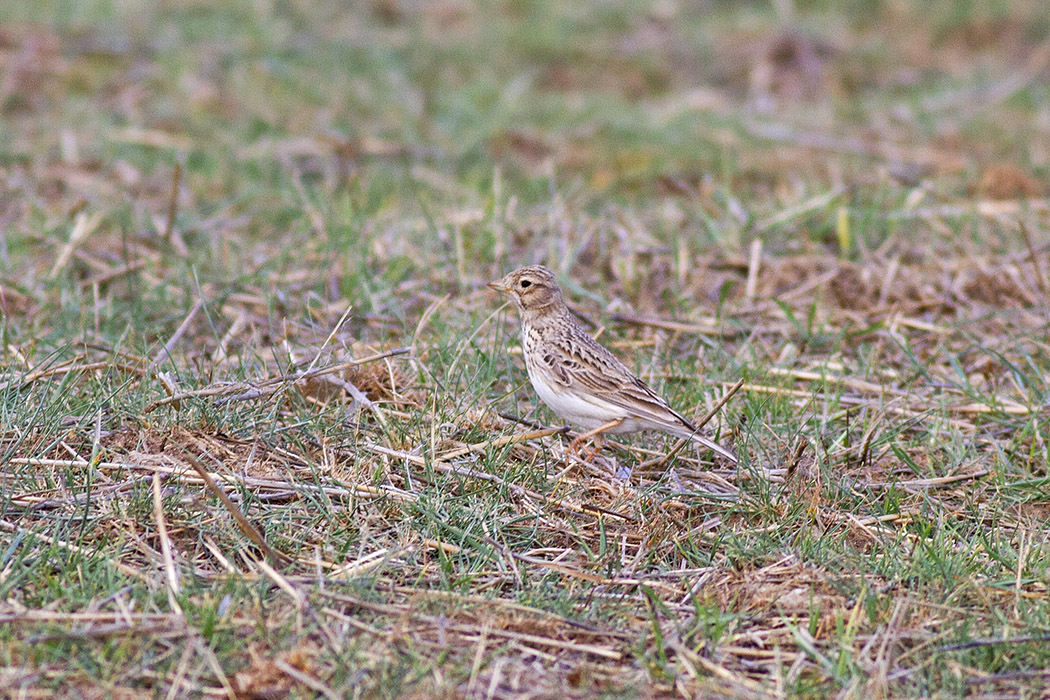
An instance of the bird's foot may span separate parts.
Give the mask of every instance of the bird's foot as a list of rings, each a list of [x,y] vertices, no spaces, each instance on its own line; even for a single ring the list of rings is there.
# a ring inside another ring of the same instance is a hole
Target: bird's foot
[[[599,454],[605,443],[605,432],[617,427],[623,423],[624,419],[620,418],[602,425],[595,429],[582,433],[569,442],[568,451],[573,454],[579,455],[579,448],[581,444],[591,438],[594,438],[594,445],[586,456],[582,457],[583,461],[590,462]]]

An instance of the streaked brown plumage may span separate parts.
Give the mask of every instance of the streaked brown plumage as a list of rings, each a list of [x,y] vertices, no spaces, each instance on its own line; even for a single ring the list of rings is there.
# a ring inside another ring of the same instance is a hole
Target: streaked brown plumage
[[[516,270],[487,286],[509,295],[515,300],[521,316],[523,354],[531,383],[544,402],[559,416],[589,431],[597,431],[596,438],[600,446],[602,433],[623,433],[649,429],[658,430],[699,443],[735,462],[737,458],[731,451],[700,435],[690,421],[676,411],[611,353],[581,328],[566,305],[553,273],[544,266],[531,266]]]

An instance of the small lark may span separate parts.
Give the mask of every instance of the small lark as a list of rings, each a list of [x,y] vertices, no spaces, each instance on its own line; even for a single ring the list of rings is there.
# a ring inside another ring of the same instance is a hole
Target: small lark
[[[489,287],[509,295],[516,301],[521,316],[523,354],[530,381],[542,400],[558,415],[588,431],[574,442],[593,435],[597,448],[602,447],[604,433],[623,433],[649,429],[658,430],[695,441],[736,462],[733,452],[698,434],[698,430],[619,360],[581,328],[566,305],[553,273],[544,266],[530,266],[511,272],[502,279],[489,283]]]

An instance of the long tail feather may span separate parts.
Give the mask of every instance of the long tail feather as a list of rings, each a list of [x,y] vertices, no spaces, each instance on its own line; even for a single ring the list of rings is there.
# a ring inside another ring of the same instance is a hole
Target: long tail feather
[[[710,449],[728,459],[734,463],[738,463],[738,459],[735,453],[713,441],[697,434],[691,434],[690,437],[693,441]]]

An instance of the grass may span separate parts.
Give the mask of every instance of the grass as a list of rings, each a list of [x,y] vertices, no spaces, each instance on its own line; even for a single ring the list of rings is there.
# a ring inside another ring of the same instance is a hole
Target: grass
[[[0,8],[0,484],[0,684],[9,696],[124,697],[603,698],[1039,697],[1050,673],[1047,544],[1050,374],[1045,71],[1050,14],[1039,2],[641,3],[367,3],[348,11],[295,2],[237,8],[198,3],[32,3]],[[743,456],[737,469],[690,450],[657,467],[674,443],[656,435],[627,436],[605,457],[584,464],[564,452],[569,435],[535,397],[522,369],[515,317],[482,283],[537,260],[553,267],[589,328],[687,414],[703,415],[742,377],[745,385],[707,429]]]

